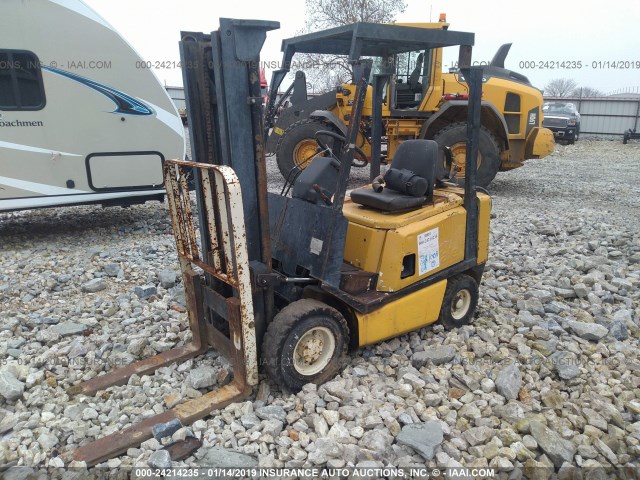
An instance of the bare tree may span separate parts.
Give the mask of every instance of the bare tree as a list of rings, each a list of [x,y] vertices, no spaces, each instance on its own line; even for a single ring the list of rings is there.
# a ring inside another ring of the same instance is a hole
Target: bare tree
[[[394,21],[397,15],[405,11],[406,5],[405,0],[306,0],[306,24],[301,34],[358,22],[387,23]],[[304,69],[308,82],[312,84],[316,92],[323,93],[351,80],[351,69],[346,57],[330,55],[304,54],[299,57],[303,64],[312,67]]]
[[[575,80],[566,78],[559,78],[549,81],[544,88],[544,93],[546,96],[565,97],[572,95],[575,90],[577,86],[577,82]]]
[[[604,96],[603,92],[597,89],[590,87],[578,87],[573,91],[572,95],[578,97],[597,97]]]
[[[310,31],[334,27],[359,22],[386,23],[394,21],[398,13],[404,12],[406,8],[406,1],[400,0],[306,0],[306,14],[307,18],[306,29]]]

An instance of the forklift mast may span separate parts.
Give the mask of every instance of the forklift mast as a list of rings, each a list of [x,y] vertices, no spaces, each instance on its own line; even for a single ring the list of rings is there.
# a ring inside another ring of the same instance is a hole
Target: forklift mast
[[[239,179],[241,189],[249,260],[253,271],[267,274],[271,268],[271,251],[268,218],[266,166],[264,148],[260,63],[259,54],[268,31],[279,28],[279,22],[220,18],[220,29],[207,34],[195,32],[181,32],[180,48],[193,161],[202,164],[222,165],[231,167]],[[254,306],[256,329],[260,339],[273,310],[272,295],[268,288],[254,291]],[[211,251],[211,236],[205,227],[205,208],[198,208],[198,215],[202,252]],[[193,168],[198,206],[206,205],[206,194],[201,187],[200,170]],[[208,278],[208,285],[216,282]]]

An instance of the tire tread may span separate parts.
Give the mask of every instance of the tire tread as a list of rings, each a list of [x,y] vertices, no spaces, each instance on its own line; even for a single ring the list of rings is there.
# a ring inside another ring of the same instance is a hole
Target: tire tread
[[[285,307],[276,315],[268,326],[263,339],[261,356],[264,360],[265,370],[269,377],[273,379],[279,386],[288,389],[292,388],[287,383],[279,367],[280,353],[289,334],[295,325],[304,316],[321,313],[330,316],[339,323],[348,336],[349,332],[348,325],[343,315],[335,309],[327,304],[314,299],[303,299],[294,302]],[[340,360],[347,356],[348,338],[343,343],[343,348],[338,357]]]
[[[480,126],[480,131],[486,134],[498,158],[498,164],[495,171],[491,173],[491,177],[484,185],[478,181],[478,186],[484,187],[488,186],[498,173],[500,166],[500,154],[499,141],[495,135],[488,129],[484,126]],[[442,128],[435,133],[432,138],[437,142],[439,137],[446,135],[450,131],[463,127],[466,128],[466,122],[454,122]]]

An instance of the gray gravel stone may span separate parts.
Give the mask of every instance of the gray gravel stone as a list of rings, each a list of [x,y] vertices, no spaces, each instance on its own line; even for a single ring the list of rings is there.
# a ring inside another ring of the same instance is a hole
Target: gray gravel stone
[[[141,299],[146,299],[156,294],[157,290],[156,286],[151,284],[146,285],[138,286],[134,287],[134,293]]]
[[[573,286],[574,291],[579,298],[586,298],[591,290],[583,283],[579,283]]]
[[[167,469],[171,467],[172,463],[170,455],[167,450],[161,449],[163,450],[158,450],[152,453],[147,462],[150,467],[160,469]]]
[[[387,431],[378,429],[365,432],[362,438],[359,442],[360,445],[368,449],[383,455],[387,452],[393,440],[393,438]]]
[[[632,322],[633,318],[632,313],[630,310],[626,309],[620,309],[614,313],[613,318],[614,321],[627,322]]]
[[[255,414],[261,419],[265,420],[274,419],[284,422],[286,421],[286,414],[285,410],[281,407],[276,405],[266,406],[260,407],[255,410]]]
[[[262,428],[264,433],[268,433],[274,438],[278,436],[283,429],[284,424],[282,421],[275,419],[269,419],[262,422]]]
[[[435,448],[442,443],[444,437],[440,422],[436,421],[423,422],[425,423],[405,425],[398,436],[396,437],[396,441],[400,444],[406,445],[412,448],[427,460],[433,459],[435,454]]]
[[[578,336],[587,340],[597,341],[601,339],[608,334],[607,328],[601,325],[594,323],[588,323],[576,321],[568,321],[568,325]]]
[[[258,466],[258,462],[254,457],[231,450],[218,447],[215,447],[208,449],[202,458],[196,462],[199,467],[216,467],[239,468],[253,468]]]
[[[105,279],[101,278],[95,278],[87,282],[82,285],[81,290],[88,293],[95,293],[107,289],[107,283]]]
[[[517,365],[512,364],[498,372],[495,382],[497,392],[508,400],[517,398],[522,384],[522,375]]]
[[[6,401],[15,401],[22,397],[25,388],[24,383],[18,380],[14,375],[14,374],[7,370],[2,370],[0,373],[0,394]]]
[[[193,369],[189,372],[189,379],[191,387],[195,389],[199,389],[209,387],[216,383],[216,379],[217,373],[216,369],[208,365],[204,365]]]
[[[347,428],[342,425],[336,423],[331,426],[328,433],[328,437],[333,439],[339,443],[349,443],[351,439],[350,433]]]
[[[43,433],[38,436],[37,440],[40,445],[44,451],[49,451],[55,446],[59,443],[59,439],[55,435],[48,433]]]
[[[609,335],[617,340],[621,341],[625,340],[629,338],[628,328],[624,322],[619,320],[615,320],[610,323],[608,330]]]
[[[517,305],[519,310],[527,311],[535,315],[544,316],[545,312],[544,307],[540,299],[536,298],[531,298],[525,299],[518,300]]]
[[[578,364],[578,360],[575,354],[568,352],[557,352],[550,356],[550,360],[559,377],[564,380],[570,380],[578,376],[579,372]]]
[[[328,426],[327,422],[322,415],[315,414],[312,421],[313,423],[313,428],[316,433],[321,437],[327,436],[329,430],[329,426]]]
[[[162,288],[168,289],[174,287],[176,283],[176,275],[175,271],[171,270],[163,270],[158,273],[158,279]]]
[[[56,333],[62,337],[65,337],[73,335],[78,335],[84,333],[89,327],[86,325],[70,321],[66,321],[50,327],[49,326],[49,330]]]
[[[30,323],[37,325],[54,325],[59,323],[59,319],[57,318],[48,317],[42,316],[38,316],[30,321]]]
[[[249,414],[242,415],[240,419],[240,420],[242,424],[245,428],[250,429],[255,427],[261,424],[260,419],[253,413],[247,413]]]
[[[108,263],[110,264],[106,264],[103,268],[103,271],[110,277],[116,277],[123,271],[118,263]]]
[[[487,426],[480,426],[478,427],[474,427],[467,430],[462,433],[463,438],[472,446],[478,445],[486,443],[489,439],[493,437],[495,433],[495,430]]]
[[[3,472],[2,480],[28,480],[33,477],[36,473],[34,469],[30,467],[24,466],[12,466]]]
[[[522,322],[524,326],[528,327],[532,327],[540,324],[542,318],[538,315],[532,315],[530,311],[525,310],[521,310],[518,314],[517,319],[518,321]]]
[[[153,425],[152,430],[153,437],[157,440],[161,440],[163,438],[172,436],[174,433],[183,427],[182,422],[178,419],[173,419],[164,423],[160,423]]]
[[[577,448],[568,440],[561,438],[558,434],[547,427],[543,424],[537,421],[530,421],[531,434],[536,441],[540,449],[541,448],[558,469],[565,462],[571,462]]]
[[[411,359],[414,367],[418,369],[430,362],[431,362],[435,365],[440,365],[451,361],[455,357],[456,351],[452,346],[446,345],[438,345],[440,346],[429,347],[422,352],[418,352],[414,353]]]

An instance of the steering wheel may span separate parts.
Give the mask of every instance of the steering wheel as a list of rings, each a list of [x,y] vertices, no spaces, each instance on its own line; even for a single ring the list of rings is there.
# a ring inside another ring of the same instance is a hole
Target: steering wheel
[[[334,131],[328,130],[320,130],[315,133],[314,137],[321,149],[331,152],[332,156],[336,157],[331,148],[319,139],[320,136],[327,136],[332,138],[338,141],[343,144],[346,142],[346,137]],[[356,159],[355,156],[351,164],[356,167],[363,167],[368,164],[367,157],[364,151],[356,146],[355,150],[361,157],[361,159]]]

